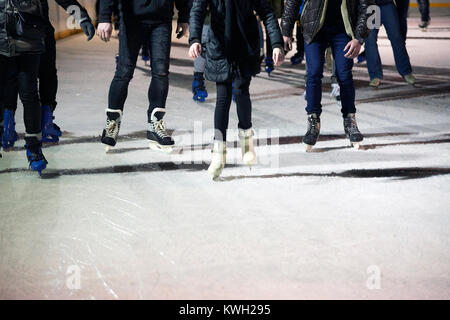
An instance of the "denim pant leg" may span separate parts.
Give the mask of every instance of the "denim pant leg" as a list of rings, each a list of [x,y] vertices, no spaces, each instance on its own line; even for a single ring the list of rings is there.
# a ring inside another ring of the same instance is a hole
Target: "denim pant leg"
[[[366,39],[365,46],[365,52],[367,64],[368,71],[370,80],[377,78],[383,79],[383,73],[381,59],[379,54],[377,42],[379,29],[372,29],[369,34],[368,38]]]
[[[407,20],[410,0],[396,0],[397,7],[397,11],[399,18],[400,27],[403,40],[406,41],[407,37]]]
[[[119,37],[119,60],[116,67],[116,72],[110,87],[109,96],[109,102],[108,104],[110,109],[119,110],[123,110],[128,93],[128,86],[133,77],[136,66],[137,60],[142,43],[143,34],[145,30],[141,24],[135,21],[121,19],[121,23]]]
[[[3,124],[4,110],[5,98],[6,80],[7,82],[6,77],[2,76],[4,77],[0,77],[0,126],[4,125]],[[4,75],[8,73],[8,60],[9,59],[4,56],[0,55],[0,74]]]
[[[410,59],[406,49],[405,41],[403,39],[401,32],[397,11],[395,5],[392,3],[380,6],[381,10],[381,21],[385,28],[393,50],[396,67],[400,75],[404,76],[409,74],[413,71],[410,63]]]
[[[169,87],[169,68],[170,60],[171,42],[172,24],[171,23],[163,23],[150,26],[150,50],[151,62],[152,78],[148,93],[149,104],[148,115],[149,122],[151,118],[151,114],[155,108],[165,108]]]
[[[333,53],[333,57],[335,62],[336,72],[336,76],[340,87],[340,91],[342,107],[341,111],[344,116],[350,113],[356,113],[355,104],[355,90],[352,73],[353,63],[353,59],[349,59],[344,56],[344,49],[348,42],[351,40],[349,36],[344,33],[338,33],[331,38],[331,46]]]
[[[430,20],[429,8],[430,4],[429,5],[429,0],[417,0],[418,6],[419,6],[419,10],[421,14],[421,20],[427,22]]]
[[[307,102],[306,111],[308,114],[315,113],[319,116],[322,112],[322,107],[321,103],[322,93],[322,89],[323,67],[325,58],[324,56],[327,45],[326,41],[319,38],[308,44],[305,41],[305,51],[307,71],[306,88],[306,94]]]
[[[56,99],[58,87],[58,83],[56,63],[56,43],[54,35],[55,30],[51,24],[47,24],[45,27],[45,45],[46,49],[45,53],[41,55],[41,58],[39,72],[39,92],[41,100],[41,104],[50,106],[51,110],[54,111],[57,104]]]

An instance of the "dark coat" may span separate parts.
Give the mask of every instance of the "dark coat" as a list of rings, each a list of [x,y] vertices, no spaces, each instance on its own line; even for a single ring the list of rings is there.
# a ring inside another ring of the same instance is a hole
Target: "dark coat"
[[[242,56],[239,60],[238,66],[228,52],[226,54],[225,41],[225,32],[226,26],[225,19],[226,13],[225,0],[194,0],[191,11],[190,24],[190,44],[197,43],[201,43],[203,25],[208,7],[211,15],[211,27],[205,52],[206,64],[205,76],[209,80],[215,82],[223,82],[230,81],[233,75],[233,71],[238,67],[243,77],[250,77],[260,73],[260,42],[257,22],[254,10],[264,23],[273,48],[283,48],[283,42],[278,23],[271,6],[267,0],[234,0],[239,12],[236,18],[241,31],[245,32],[244,37],[248,48],[242,48]]]
[[[375,0],[343,0],[343,6],[345,5],[347,9],[343,12],[342,16],[347,34],[354,39],[357,39],[362,44],[368,36],[367,20],[368,16],[367,10],[369,5],[373,4]],[[306,0],[303,9],[300,21],[303,31],[305,42],[311,43],[316,35],[322,27],[324,18],[326,14],[326,6],[328,2],[334,0]],[[293,29],[298,16],[299,11],[302,1],[298,0],[286,0],[286,6],[281,25],[283,36],[292,36]]]

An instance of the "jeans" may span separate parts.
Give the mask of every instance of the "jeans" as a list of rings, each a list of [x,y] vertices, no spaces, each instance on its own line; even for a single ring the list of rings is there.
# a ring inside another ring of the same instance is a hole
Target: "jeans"
[[[407,38],[407,16],[408,18],[409,5],[410,1],[408,0],[396,0],[397,7],[397,11],[399,18],[400,27],[402,38],[403,38],[405,42]]]
[[[229,118],[229,113],[233,95],[234,94],[236,100],[238,117],[239,121],[238,128],[246,130],[252,128],[251,116],[252,106],[250,97],[249,88],[251,81],[251,77],[241,77],[238,73],[233,82],[216,83],[217,89],[217,96],[215,113],[214,117],[215,133],[215,140],[222,141],[226,141],[226,132],[228,128]]]
[[[151,67],[152,77],[148,92],[149,107],[148,112],[148,119],[150,123],[151,112],[156,108],[165,108],[169,86],[169,69],[172,26],[171,22],[167,23],[151,24],[145,24],[139,21],[134,21],[122,19],[120,28],[119,39],[119,60],[117,64],[115,75],[110,87],[109,96],[109,108],[116,110],[123,110],[128,93],[128,86],[133,77],[140,49],[146,39],[148,39],[151,59]]]
[[[41,108],[38,91],[38,82],[37,84],[40,56],[40,55],[28,54],[9,58],[0,55],[0,74],[5,75],[11,70],[17,74],[17,81],[20,98],[24,107],[24,121],[27,135],[41,134]],[[8,81],[6,77],[0,77],[0,93],[4,93]],[[0,96],[0,101],[4,99]]]
[[[409,56],[401,33],[397,10],[393,3],[379,6],[381,10],[381,22],[385,28],[393,50],[396,67],[400,75],[404,76],[412,73],[412,69]],[[379,29],[374,29],[370,31],[369,36],[366,41],[365,49],[369,75],[371,80],[375,78],[383,78],[383,74],[382,65],[378,49],[377,41]]]
[[[337,31],[332,27],[323,27],[322,29],[310,44],[305,43],[305,52],[307,69],[306,92],[307,104],[306,111],[308,114],[315,113],[320,116],[322,109],[321,101],[322,97],[322,88],[323,68],[325,60],[325,50],[329,47],[331,47],[336,67],[336,77],[340,86],[340,90],[342,106],[341,112],[345,116],[349,113],[356,113],[355,102],[355,90],[352,73],[353,63],[353,59],[347,59],[344,55],[344,48],[351,39],[347,34]]]
[[[421,14],[421,20],[425,22],[431,21],[430,20],[430,16],[429,9],[430,5],[429,0],[417,0],[418,6],[419,6],[419,10]]]

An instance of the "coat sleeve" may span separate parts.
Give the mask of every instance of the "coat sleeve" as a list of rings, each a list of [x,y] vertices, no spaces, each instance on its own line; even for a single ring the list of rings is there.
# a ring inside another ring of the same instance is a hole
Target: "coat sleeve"
[[[359,0],[358,3],[359,1],[357,12],[357,21],[355,29],[355,38],[362,44],[363,44],[368,36],[369,32],[369,30],[367,26],[368,15],[368,7],[376,2],[374,1],[376,0]]]
[[[292,37],[294,27],[295,23],[298,19],[299,14],[301,5],[302,5],[302,1],[298,0],[287,0],[281,23],[282,34],[283,36]]]
[[[190,0],[175,0],[175,4],[178,11],[178,23],[188,23],[189,21],[189,14],[190,4]]]
[[[60,6],[66,10],[71,6],[77,6],[79,9],[80,7],[80,21],[77,21],[80,23],[86,21],[91,21],[86,9],[76,0],[55,0],[59,6]]]
[[[276,18],[272,7],[267,0],[255,0],[255,10],[258,15],[264,23],[273,48],[283,48],[284,44],[281,34],[280,29],[278,22]]]
[[[190,33],[189,44],[191,45],[195,43],[201,43],[203,26],[205,19],[207,11],[208,0],[194,0],[192,6],[189,23],[190,23]]]
[[[100,8],[98,16],[99,23],[111,23],[112,19],[111,19],[117,5],[116,0],[100,0]]]

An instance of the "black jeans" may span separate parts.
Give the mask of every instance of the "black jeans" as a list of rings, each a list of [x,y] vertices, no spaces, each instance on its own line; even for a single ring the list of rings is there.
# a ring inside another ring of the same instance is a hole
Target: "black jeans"
[[[405,42],[407,38],[407,20],[409,8],[409,5],[410,1],[408,0],[396,0],[397,10],[399,18],[400,27],[401,35]]]
[[[56,43],[54,35],[54,29],[49,21],[48,24],[45,28],[45,43],[46,51],[41,56],[40,60],[38,77],[39,79],[39,93],[42,105],[49,105],[53,113],[57,105],[56,98],[58,87],[58,82],[56,64]],[[9,110],[16,111],[17,107],[18,87],[18,77],[15,68],[10,68],[8,72],[8,78],[7,87],[2,105]]]
[[[430,5],[429,0],[417,0],[418,6],[419,6],[419,10],[421,14],[421,20],[425,22],[427,22],[430,20],[430,16],[429,9]]]
[[[41,131],[41,107],[39,97],[37,80],[39,67],[40,55],[23,55],[9,58],[0,55],[0,74],[4,75],[9,73],[12,69],[17,75],[17,80],[19,95],[20,98],[24,107],[24,121],[27,134],[39,134]],[[7,88],[8,77],[0,77],[0,93],[4,93]],[[1,116],[0,122],[3,121],[3,113]],[[0,101],[3,101],[3,97],[0,97]]]
[[[229,118],[229,113],[233,95],[233,92],[236,100],[238,117],[239,121],[238,128],[246,130],[252,128],[251,116],[252,107],[249,91],[249,87],[251,82],[251,77],[241,77],[240,75],[236,75],[234,82],[228,82],[216,83],[217,89],[217,96],[215,113],[214,117],[215,133],[215,140],[222,141],[226,141],[226,132],[228,128]]]
[[[168,78],[170,57],[172,25],[171,22],[156,24],[148,24],[138,21],[130,21],[122,19],[120,28],[119,39],[119,60],[117,66],[115,75],[110,87],[109,96],[109,108],[116,110],[123,110],[128,93],[128,87],[130,82],[133,77],[140,49],[144,43],[144,39],[148,39],[151,61],[152,78],[148,92],[149,105],[148,114],[149,122],[152,111],[156,108],[165,108],[169,86],[169,82]]]

